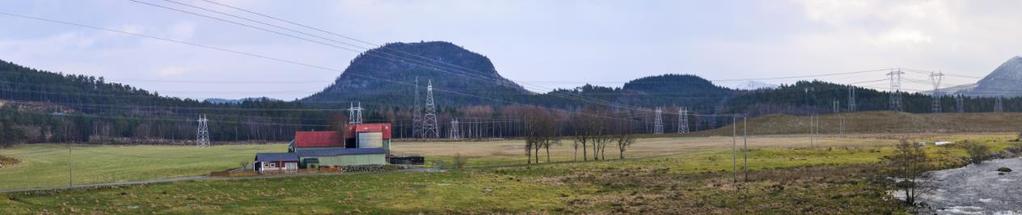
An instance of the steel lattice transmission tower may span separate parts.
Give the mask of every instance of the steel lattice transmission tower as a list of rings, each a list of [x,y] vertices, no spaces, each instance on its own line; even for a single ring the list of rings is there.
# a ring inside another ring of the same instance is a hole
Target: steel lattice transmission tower
[[[901,90],[901,77],[904,73],[900,68],[887,73],[890,79],[890,85],[891,89],[890,96],[889,106],[892,111],[903,111],[902,99]]]
[[[422,137],[421,127],[422,129],[422,110],[420,104],[418,86],[418,77],[416,77],[413,87],[414,89],[414,103],[412,109],[412,137],[417,138]]]
[[[680,107],[678,111],[678,133],[681,134],[686,134],[690,132],[688,117],[688,108],[686,107]]]
[[[943,72],[933,72],[930,76],[932,83],[933,81],[934,88],[932,96],[933,101],[932,102],[931,112],[938,113],[942,112],[941,100],[943,96],[942,92],[940,90],[940,85],[944,76]]]
[[[349,109],[347,109],[349,112],[349,124],[359,124],[363,123],[362,112],[364,110],[362,109],[360,101],[356,107],[353,103],[349,103]]]
[[[850,112],[855,112],[857,104],[856,103],[856,88],[853,86],[849,85],[848,90],[848,104],[847,111]]]
[[[840,101],[836,100],[833,100],[832,103],[832,113],[839,113],[841,112],[840,105]]]
[[[210,140],[208,126],[208,120],[205,115],[200,115],[199,119],[197,120],[198,124],[197,134],[197,138],[196,142],[198,147],[210,147]]]
[[[460,139],[459,122],[457,119],[453,119],[451,122],[451,127],[449,131],[449,138],[452,139]]]
[[[655,111],[654,129],[654,133],[657,134],[662,134],[664,133],[663,126],[662,115],[662,111],[661,107],[657,107]]]
[[[423,137],[428,138],[439,138],[439,133],[436,115],[435,105],[431,80],[428,82],[427,89],[425,109],[425,114],[424,114],[421,132],[423,133]]]

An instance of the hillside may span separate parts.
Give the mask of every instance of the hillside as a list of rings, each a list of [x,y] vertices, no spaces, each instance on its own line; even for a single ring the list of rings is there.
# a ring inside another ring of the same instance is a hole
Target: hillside
[[[65,74],[39,70],[0,60],[0,147],[15,143],[62,142],[77,142],[178,144],[195,139],[195,120],[200,113],[210,117],[211,136],[214,141],[229,140],[281,140],[291,138],[287,131],[317,129],[322,129],[322,126],[304,128],[295,124],[327,124],[328,113],[316,112],[271,111],[301,108],[298,104],[263,98],[244,99],[236,103],[218,104],[165,96],[129,85],[107,82],[101,77]]]
[[[1015,56],[1003,63],[985,77],[976,83],[950,87],[941,90],[950,94],[983,97],[1017,97],[1022,96],[1022,82],[1022,57]]]
[[[1017,56],[1010,59],[998,67],[990,74],[978,82],[976,87],[966,93],[967,95],[993,97],[993,96],[1012,97],[1022,96],[1022,68],[1022,57]]]
[[[413,87],[417,78],[421,97],[428,82],[432,81],[435,94],[443,97],[442,103],[446,105],[457,105],[493,103],[492,98],[499,98],[529,95],[529,92],[517,84],[501,76],[487,57],[465,49],[449,42],[420,42],[416,43],[392,43],[365,52],[356,57],[334,83],[323,90],[301,100],[305,104],[346,104],[355,101],[372,104],[395,105],[410,105],[413,100]]]

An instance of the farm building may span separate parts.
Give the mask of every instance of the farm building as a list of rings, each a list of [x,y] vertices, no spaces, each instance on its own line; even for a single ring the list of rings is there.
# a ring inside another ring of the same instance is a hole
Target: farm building
[[[269,171],[297,171],[299,167],[299,158],[296,154],[292,153],[257,153],[256,156],[254,166],[255,170],[260,172]]]
[[[389,154],[389,148],[391,141],[391,125],[386,123],[351,124],[344,134],[334,131],[302,131],[296,132],[294,140],[289,144],[288,153],[261,153],[257,154],[256,162],[262,165],[294,164],[298,168],[313,168],[370,165],[386,165]],[[260,168],[259,172],[287,170],[276,168]],[[260,161],[260,155],[264,155],[264,159]]]

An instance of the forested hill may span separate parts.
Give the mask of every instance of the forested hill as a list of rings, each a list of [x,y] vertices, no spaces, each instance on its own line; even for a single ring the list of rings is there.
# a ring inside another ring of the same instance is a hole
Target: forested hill
[[[436,94],[442,94],[442,104],[453,106],[480,104],[491,104],[506,98],[518,98],[532,94],[519,85],[501,76],[487,57],[470,51],[449,42],[420,42],[416,43],[392,43],[365,52],[356,57],[332,85],[327,87],[322,91],[301,100],[304,104],[325,105],[355,101],[376,105],[397,105],[410,106],[414,100],[413,87],[418,79],[420,98],[424,97],[426,86],[431,81]]]
[[[839,106],[838,111],[843,112],[848,111],[849,86],[821,81],[800,81],[793,84],[782,85],[774,89],[766,89],[746,91],[740,91],[724,105],[729,112],[748,113],[752,115],[761,115],[778,113],[797,114],[820,113],[831,113],[835,104]],[[891,110],[890,103],[892,93],[859,87],[855,87],[856,111],[876,111]],[[931,113],[933,108],[933,97],[924,94],[901,92],[902,111],[914,113]],[[997,99],[980,97],[961,97],[963,112],[993,112]],[[959,112],[956,97],[952,96],[943,96],[939,101],[941,112]],[[1022,97],[1002,99],[1004,111],[1017,112],[1022,110]]]
[[[199,102],[194,100],[163,97],[153,92],[118,83],[108,83],[101,77],[55,73],[33,69],[5,61],[0,60],[0,99],[20,101],[35,101],[78,104],[86,103],[113,104],[140,104],[163,105],[195,105]]]
[[[329,129],[329,118],[340,111],[289,111],[302,108],[301,104],[265,99],[250,99],[230,104],[216,104],[188,99],[161,96],[156,93],[123,84],[106,82],[103,77],[63,74],[33,69],[5,61],[0,61],[0,146],[24,142],[88,142],[97,141],[105,143],[171,143],[195,139],[196,118],[201,114],[207,115],[211,122],[209,126],[214,140],[283,140],[289,138],[294,130]]]
[[[645,77],[626,82],[621,88],[615,88],[591,85],[586,85],[572,89],[560,89],[541,95],[531,101],[538,104],[566,108],[597,104],[610,104],[621,106],[648,108],[672,106],[687,106],[690,110],[709,113],[717,111],[718,107],[729,98],[736,95],[739,91],[729,89],[713,85],[710,81],[694,75],[667,74],[663,75]]]

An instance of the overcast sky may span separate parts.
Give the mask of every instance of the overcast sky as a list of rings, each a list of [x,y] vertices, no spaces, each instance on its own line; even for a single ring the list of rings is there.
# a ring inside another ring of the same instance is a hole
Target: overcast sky
[[[837,0],[805,1],[770,0],[756,1],[552,1],[546,0],[368,1],[267,1],[215,0],[378,44],[390,42],[449,41],[489,57],[501,74],[537,92],[591,83],[607,86],[619,86],[630,79],[667,73],[695,74],[712,80],[808,75],[900,67],[937,70],[965,76],[984,76],[1010,57],[1022,55],[1022,0],[992,1],[859,1]],[[40,69],[66,73],[93,75],[174,96],[196,98],[234,98],[262,96],[291,100],[314,93],[331,83],[339,73],[119,34],[0,15],[0,59]],[[40,0],[36,1],[0,1],[0,12],[61,20],[237,50],[343,70],[357,53],[125,0]],[[884,72],[820,78],[840,83],[885,79]],[[177,0],[211,9],[231,11],[200,0]],[[950,77],[944,82],[953,85],[976,81],[968,78]],[[918,81],[906,81],[907,89],[929,88]],[[908,79],[923,80],[929,78],[922,74],[909,74]],[[175,4],[161,0],[138,0],[170,6]],[[886,86],[885,81],[861,84],[870,87]],[[767,84],[787,83],[794,80],[766,80]]]

